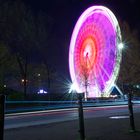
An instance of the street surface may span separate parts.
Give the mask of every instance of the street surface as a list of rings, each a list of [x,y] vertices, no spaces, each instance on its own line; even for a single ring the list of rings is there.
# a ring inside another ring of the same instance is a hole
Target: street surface
[[[33,112],[17,113],[6,115],[5,122],[5,129],[11,128],[15,128],[29,126],[37,125],[54,123],[57,122],[61,122],[70,120],[74,120],[78,119],[78,110],[77,108],[73,108],[71,109],[60,109],[56,110],[40,111]],[[84,116],[85,118],[89,118],[105,116],[110,116],[116,114],[128,114],[128,110],[127,105],[122,105],[124,106],[114,106],[96,107],[90,107],[84,108]],[[140,105],[135,105],[135,111],[139,111],[139,109]]]
[[[69,139],[77,140],[79,139],[79,135],[78,131],[79,127],[78,116],[78,110],[76,109],[64,109],[60,110],[46,111],[18,114],[6,115],[5,122],[5,135],[4,140],[31,140],[29,139],[36,140],[71,140]],[[129,140],[128,131],[129,133],[129,115],[128,110],[126,105],[122,106],[102,107],[92,107],[84,108],[85,127],[86,135],[89,140],[96,137],[98,139],[97,140],[104,139],[99,136],[101,135],[105,135],[105,131],[107,131],[108,135],[108,139],[106,138],[105,137],[104,140],[108,140],[109,138],[109,134],[113,133],[113,132],[127,134],[127,140]],[[136,117],[136,123],[136,127],[139,123],[137,123],[137,121],[139,121],[138,117],[140,117],[140,105],[136,104],[138,105],[134,105],[134,113]],[[137,133],[135,139],[140,139],[139,134],[140,133]],[[140,125],[138,126],[140,129]]]

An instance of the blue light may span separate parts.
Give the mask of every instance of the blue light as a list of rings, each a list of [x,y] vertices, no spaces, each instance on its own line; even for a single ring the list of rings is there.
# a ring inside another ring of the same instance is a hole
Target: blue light
[[[47,91],[46,91],[42,89],[41,89],[36,93],[41,94],[47,94]]]

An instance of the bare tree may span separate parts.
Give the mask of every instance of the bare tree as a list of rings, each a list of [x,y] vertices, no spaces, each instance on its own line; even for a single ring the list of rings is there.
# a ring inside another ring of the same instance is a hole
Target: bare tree
[[[122,24],[121,22],[122,39],[123,38],[124,47],[122,51],[122,60],[121,64],[119,77],[118,82],[119,83],[121,83],[129,85],[135,85],[140,83],[140,52],[140,42],[138,36],[138,32],[136,30],[132,30],[127,22],[123,22]]]
[[[46,43],[48,36],[48,32],[47,27],[48,22],[47,18],[45,18],[46,15],[42,13],[34,14],[32,12],[23,2],[19,0],[14,0],[16,1],[6,1],[2,3],[1,2],[0,13],[0,28],[1,32],[0,33],[0,40],[3,41],[5,45],[9,47],[11,51],[11,54],[15,54],[17,58],[17,62],[19,66],[20,70],[21,79],[25,80],[24,81],[24,93],[26,97],[27,87],[27,82],[28,78],[27,77],[28,67],[28,63],[34,59],[36,59],[36,56],[38,56],[40,51],[43,47],[47,47]],[[31,58],[31,54],[33,58]]]

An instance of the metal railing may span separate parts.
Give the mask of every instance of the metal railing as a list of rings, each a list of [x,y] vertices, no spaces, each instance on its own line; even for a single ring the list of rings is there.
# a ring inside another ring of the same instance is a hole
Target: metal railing
[[[78,101],[6,101],[5,104],[5,113],[10,113],[21,112],[30,111],[47,110],[52,109],[69,108],[73,108],[78,106]],[[117,105],[127,105],[128,103],[128,101],[120,100],[94,100],[92,101],[83,101],[83,107],[105,106],[114,105],[114,106]],[[140,102],[139,100],[133,100],[134,105],[135,104],[139,104]]]

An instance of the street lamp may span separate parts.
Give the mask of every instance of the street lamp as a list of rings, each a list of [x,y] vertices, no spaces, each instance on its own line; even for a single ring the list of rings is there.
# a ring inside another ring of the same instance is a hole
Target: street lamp
[[[70,93],[74,91],[76,91],[77,87],[75,83],[73,83],[70,85],[69,92]]]
[[[78,105],[80,106],[78,106],[79,120],[79,131],[81,140],[85,140],[85,132],[84,121],[83,106],[82,102],[84,93],[77,93],[78,101]],[[69,93],[74,92],[76,92],[77,86],[75,83],[72,83],[70,86]]]
[[[132,97],[132,93],[130,88],[129,86],[128,95],[128,107],[129,113],[130,123],[131,131],[134,132],[136,131],[135,126],[134,118],[133,109]],[[118,49],[122,50],[123,49],[124,49],[125,44],[124,43],[120,43],[118,46]]]
[[[122,43],[121,42],[118,46],[118,47],[121,51],[124,47],[124,44]]]

